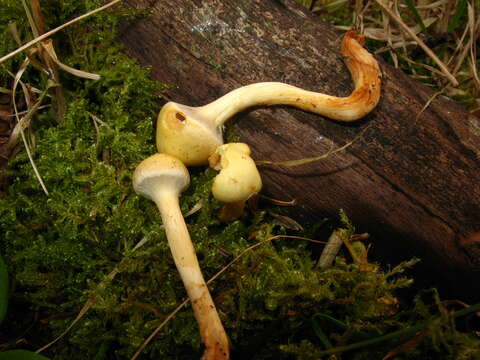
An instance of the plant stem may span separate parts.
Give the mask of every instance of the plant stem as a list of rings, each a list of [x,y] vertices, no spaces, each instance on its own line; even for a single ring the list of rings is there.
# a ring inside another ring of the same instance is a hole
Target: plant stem
[[[364,347],[385,341],[401,336],[411,335],[425,328],[433,322],[439,318],[437,316],[436,318],[421,323],[415,326],[393,332],[382,336],[348,345],[333,348],[316,353],[316,356],[326,355],[343,352],[360,348]],[[467,315],[480,310],[480,302],[464,309],[454,312],[451,316],[454,318]]]

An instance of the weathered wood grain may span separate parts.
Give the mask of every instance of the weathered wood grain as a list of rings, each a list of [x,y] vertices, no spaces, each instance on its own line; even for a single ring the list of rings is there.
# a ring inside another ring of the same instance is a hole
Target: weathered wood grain
[[[480,144],[480,121],[454,102],[444,98],[436,98],[420,116],[421,109],[434,93],[379,59],[383,74],[382,98],[378,107],[362,121],[352,124],[340,123],[287,107],[258,108],[238,115],[229,122],[243,141],[251,145],[256,160],[285,160],[315,156],[348,142],[368,126],[362,137],[345,151],[319,162],[292,168],[261,166],[265,193],[277,198],[298,200],[298,206],[291,211],[293,217],[313,220],[336,215],[342,207],[355,223],[374,235],[375,246],[395,258],[396,254],[423,256],[426,270],[437,272],[440,281],[461,294],[460,280],[472,279],[480,269],[480,242],[461,240],[480,231],[480,173],[479,168]],[[151,67],[154,79],[173,86],[166,92],[168,99],[189,105],[203,105],[240,86],[259,81],[281,81],[307,89],[340,96],[348,94],[352,89],[351,79],[339,52],[341,35],[333,27],[289,0],[199,0],[189,1],[167,0],[129,0],[125,6],[150,9],[148,17],[123,25],[121,38],[128,54]]]

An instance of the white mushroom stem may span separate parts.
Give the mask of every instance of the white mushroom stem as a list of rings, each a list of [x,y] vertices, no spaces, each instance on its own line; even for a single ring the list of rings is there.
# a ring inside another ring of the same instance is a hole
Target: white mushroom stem
[[[363,48],[364,37],[353,31],[348,31],[343,38],[341,51],[352,77],[355,87],[354,91],[347,97],[337,97],[305,90],[294,86],[278,82],[267,82],[251,84],[232,91],[209,104],[199,107],[192,107],[172,102],[167,103],[162,109],[158,117],[157,132],[157,147],[159,151],[177,156],[187,165],[201,165],[206,164],[208,158],[223,141],[221,131],[222,125],[235,114],[250,107],[264,105],[289,105],[340,121],[353,121],[361,118],[367,114],[377,105],[380,96],[381,76],[378,64],[374,57]]]
[[[159,193],[158,198],[154,200],[160,212],[165,229],[170,249],[177,268],[191,302],[195,317],[199,327],[202,341],[205,345],[205,353],[203,357],[204,360],[222,359],[228,359],[228,339],[207,286],[203,277],[189,233],[179,206],[178,197],[167,193]]]
[[[168,242],[174,261],[179,272],[192,305],[193,311],[199,327],[202,340],[206,348],[202,360],[224,360],[229,359],[229,348],[228,339],[202,274],[189,233],[179,206],[179,194],[189,186],[189,176],[187,170],[180,160],[165,154],[156,154],[144,160],[136,169],[133,178],[133,185],[136,192],[155,202],[160,212],[165,229]]]

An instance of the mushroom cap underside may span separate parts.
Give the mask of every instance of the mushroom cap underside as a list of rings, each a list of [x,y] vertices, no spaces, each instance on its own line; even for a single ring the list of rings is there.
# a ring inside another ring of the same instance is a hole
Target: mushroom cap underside
[[[190,179],[188,171],[184,164],[176,157],[166,154],[157,153],[142,161],[135,170],[133,176],[133,185],[135,192],[151,200],[155,199],[159,192],[168,191],[178,194],[184,191],[190,185]]]

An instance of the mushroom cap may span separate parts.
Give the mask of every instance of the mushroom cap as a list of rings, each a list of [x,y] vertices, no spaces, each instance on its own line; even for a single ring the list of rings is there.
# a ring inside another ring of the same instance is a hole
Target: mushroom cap
[[[157,120],[156,141],[158,151],[175,156],[188,166],[206,165],[209,157],[219,145],[223,144],[222,135],[220,129],[215,126],[211,120],[202,115],[200,108],[191,107],[172,102],[165,104],[160,112]]]
[[[178,195],[186,189],[190,183],[190,179],[188,171],[184,164],[180,160],[175,157],[170,155],[157,153],[147,158],[140,163],[135,170],[133,176],[133,187],[136,193],[154,201],[161,192],[168,191],[176,195]]]
[[[262,187],[262,181],[255,163],[250,156],[251,151],[247,144],[239,143],[230,143],[219,146],[213,155],[209,157],[210,167],[221,171],[216,177],[212,186],[212,194],[218,200],[227,203],[231,203],[240,201],[244,201],[260,191]]]

